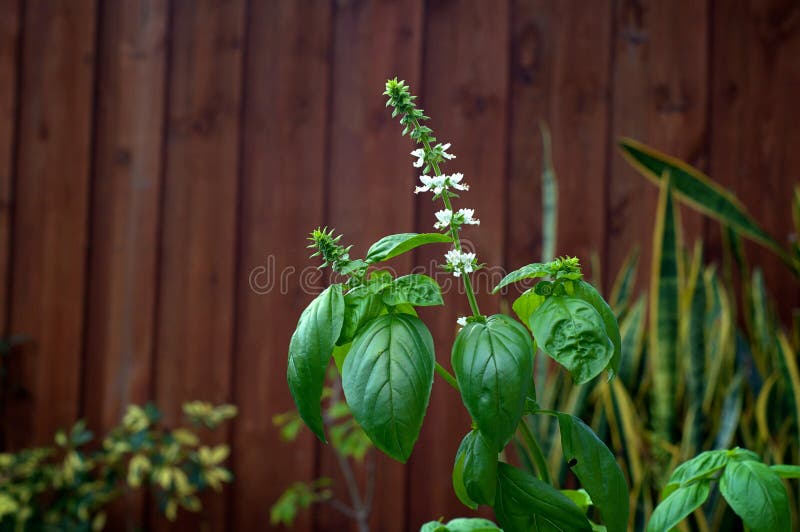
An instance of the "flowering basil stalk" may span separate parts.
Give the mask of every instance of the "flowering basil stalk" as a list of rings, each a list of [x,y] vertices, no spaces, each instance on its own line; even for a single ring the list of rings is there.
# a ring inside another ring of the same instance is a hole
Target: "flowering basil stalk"
[[[301,417],[323,442],[326,438],[320,410],[326,369],[334,355],[341,372],[342,388],[353,417],[378,449],[404,463],[413,451],[428,406],[435,371],[458,392],[473,421],[455,459],[452,487],[462,502],[473,508],[480,504],[493,506],[497,519],[506,531],[551,529],[589,531],[597,527],[586,514],[590,504],[599,511],[592,514],[611,532],[624,532],[628,519],[627,484],[611,452],[577,417],[538,409],[532,376],[536,342],[549,356],[566,367],[577,381],[587,381],[607,369],[612,377],[619,363],[619,333],[616,319],[601,296],[583,280],[578,259],[569,257],[542,264],[532,264],[508,275],[496,288],[535,277],[539,282],[513,305],[523,324],[506,315],[482,316],[470,276],[482,267],[475,252],[464,250],[459,235],[465,225],[481,225],[473,208],[454,208],[453,201],[470,188],[461,172],[444,173],[441,168],[455,159],[450,143],[439,142],[425,122],[429,121],[404,82],[394,79],[386,82],[387,105],[417,146],[411,153],[413,167],[422,171],[414,194],[429,193],[443,205],[432,217],[433,232],[389,234],[371,246],[363,259],[352,258],[349,249],[333,231],[318,228],[310,235],[311,247],[327,266],[344,278],[343,282],[331,285],[304,310],[289,347],[288,382]],[[415,307],[443,304],[440,287],[433,278],[417,273],[396,278],[374,266],[423,245],[447,243],[442,268],[462,281],[472,314],[458,319],[460,328],[452,348],[452,374],[436,361],[432,335],[416,314]],[[558,417],[566,463],[573,468],[585,490],[582,502],[576,503],[573,489],[562,492],[552,484],[544,456],[524,417],[531,415],[550,415]],[[505,447],[513,440],[520,440],[537,475],[506,464],[502,458]],[[485,521],[454,520],[440,527],[446,530],[478,526],[489,531],[494,525]],[[438,530],[433,522],[424,526]]]

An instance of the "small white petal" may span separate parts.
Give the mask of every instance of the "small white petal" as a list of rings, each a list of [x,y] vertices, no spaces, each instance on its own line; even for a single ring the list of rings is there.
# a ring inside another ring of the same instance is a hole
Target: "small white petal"
[[[463,316],[457,319],[457,324],[462,327],[465,327],[467,324],[467,317]]]

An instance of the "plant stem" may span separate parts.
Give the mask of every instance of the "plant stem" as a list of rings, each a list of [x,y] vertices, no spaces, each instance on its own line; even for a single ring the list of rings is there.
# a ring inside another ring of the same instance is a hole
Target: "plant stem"
[[[445,368],[438,362],[436,362],[435,369],[438,374],[449,384],[457,391],[459,391],[459,387],[457,382],[454,376]]]
[[[469,274],[463,271],[462,276],[465,289],[472,313],[476,317],[481,316]],[[450,226],[450,232],[454,247],[458,252],[462,250],[458,229],[451,221]],[[452,211],[452,206],[446,189],[441,196],[443,202],[446,209]],[[432,162],[431,166],[434,172],[437,177],[443,175],[440,169],[437,162]],[[422,140],[426,152],[431,152],[432,150],[430,143],[426,138]],[[414,127],[419,129],[420,125],[418,120],[414,120]]]
[[[541,448],[526,422],[524,418],[519,421],[518,427],[523,436],[526,444],[532,453],[532,457],[537,469],[539,479],[549,484],[552,483],[544,454]]]

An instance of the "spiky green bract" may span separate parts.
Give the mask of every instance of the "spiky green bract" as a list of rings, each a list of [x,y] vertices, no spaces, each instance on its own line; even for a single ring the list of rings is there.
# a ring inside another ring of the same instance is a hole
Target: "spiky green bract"
[[[358,280],[363,279],[365,273],[368,265],[362,260],[350,260],[349,251],[352,247],[339,244],[342,235],[334,236],[334,229],[328,230],[326,226],[325,228],[318,228],[313,231],[308,239],[311,243],[308,248],[317,250],[309,257],[321,256],[323,260],[320,269],[330,266],[332,270],[340,274],[350,276]]]

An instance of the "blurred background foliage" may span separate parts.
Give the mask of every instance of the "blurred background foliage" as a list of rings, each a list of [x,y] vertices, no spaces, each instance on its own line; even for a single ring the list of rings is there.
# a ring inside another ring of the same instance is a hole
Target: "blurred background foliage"
[[[770,253],[776,253],[796,277],[800,254],[796,239],[786,251],[750,218],[739,201],[694,168],[638,143],[623,138],[620,145],[628,160],[660,189],[649,272],[639,272],[640,249],[633,249],[605,294],[619,319],[623,344],[623,359],[618,378],[609,382],[602,376],[587,384],[577,385],[545,357],[538,355],[535,376],[538,401],[543,409],[561,410],[583,417],[614,451],[629,479],[634,530],[642,530],[658,501],[658,495],[671,469],[702,451],[740,446],[757,452],[767,464],[800,463],[800,374],[797,363],[800,346],[800,309],[795,308],[791,316],[779,316],[759,267],[747,256],[742,238],[754,240]],[[703,241],[686,242],[681,228],[679,202],[719,222],[723,232],[723,262],[718,264],[705,261]],[[737,520],[718,493],[712,493],[709,504],[694,512],[686,526],[702,531],[735,529]],[[573,483],[562,460],[554,422],[544,416],[529,419],[542,442],[546,442],[550,465],[566,487]],[[800,235],[800,187],[794,191],[792,234]],[[800,527],[798,486],[787,483],[793,508],[794,527]],[[638,294],[635,289],[638,274],[647,276],[649,289]],[[543,180],[552,180],[554,172],[545,161]],[[542,186],[552,197],[543,201],[555,203],[555,188]],[[599,285],[600,273],[595,265],[593,282]],[[555,234],[544,234],[543,241],[555,240]],[[546,219],[541,227],[553,227]]]
[[[187,426],[170,429],[161,426],[161,413],[153,404],[129,406],[120,424],[114,428],[98,443],[93,443],[94,436],[83,421],[77,421],[69,431],[58,431],[54,437],[54,445],[0,454],[0,531],[44,531],[75,532],[104,530],[107,523],[107,507],[115,500],[132,490],[149,489],[154,496],[159,510],[172,522],[179,518],[179,510],[198,512],[202,506],[199,495],[209,489],[220,492],[224,484],[233,481],[232,473],[223,465],[230,453],[227,445],[206,446],[198,429],[215,429],[236,415],[237,408],[228,404],[217,406],[198,401],[183,404]]]

